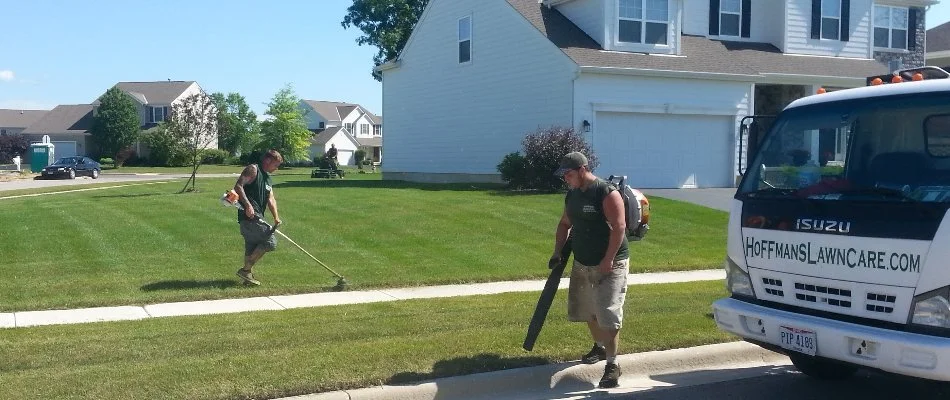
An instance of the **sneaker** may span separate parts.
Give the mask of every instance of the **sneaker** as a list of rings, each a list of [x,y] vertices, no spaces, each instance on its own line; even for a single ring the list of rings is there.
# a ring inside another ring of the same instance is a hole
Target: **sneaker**
[[[581,359],[582,363],[587,364],[594,364],[598,362],[606,359],[606,352],[605,347],[599,346],[595,343],[590,351],[585,355]]]
[[[246,271],[243,269],[239,269],[235,274],[243,280],[245,284],[258,285],[262,283],[255,279],[250,271]]]
[[[612,363],[607,363],[605,367],[605,371],[603,376],[600,381],[598,387],[601,388],[615,388],[619,386],[619,382],[618,381],[621,374],[621,370],[618,364]]]

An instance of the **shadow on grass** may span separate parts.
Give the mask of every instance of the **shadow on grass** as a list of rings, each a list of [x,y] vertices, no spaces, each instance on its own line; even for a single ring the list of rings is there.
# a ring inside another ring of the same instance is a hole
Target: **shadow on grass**
[[[176,280],[155,282],[144,285],[140,288],[143,291],[176,290],[191,289],[223,289],[240,286],[241,284],[236,280],[228,280],[221,279],[217,280],[197,281]]]
[[[434,191],[483,191],[495,196],[510,196],[543,195],[562,192],[527,190],[507,190],[503,184],[491,183],[426,183],[392,180],[358,180],[336,179],[327,180],[321,179],[314,180],[290,181],[275,184],[275,188],[360,188],[383,189],[400,189]]]
[[[518,368],[550,364],[550,360],[542,357],[524,357],[502,358],[495,354],[480,354],[472,357],[462,357],[446,360],[441,360],[435,363],[431,373],[404,372],[393,375],[384,383],[392,385],[413,383],[441,378]]]

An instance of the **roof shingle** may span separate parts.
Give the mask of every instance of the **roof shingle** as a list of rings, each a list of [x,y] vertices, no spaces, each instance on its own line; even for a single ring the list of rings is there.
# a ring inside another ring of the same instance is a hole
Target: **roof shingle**
[[[91,129],[93,120],[93,105],[87,104],[81,104],[79,105],[60,105],[51,110],[41,118],[24,130],[22,134],[54,134],[67,133],[86,134]]]
[[[34,123],[48,113],[50,110],[26,110],[0,109],[0,127],[9,128],[26,128]]]

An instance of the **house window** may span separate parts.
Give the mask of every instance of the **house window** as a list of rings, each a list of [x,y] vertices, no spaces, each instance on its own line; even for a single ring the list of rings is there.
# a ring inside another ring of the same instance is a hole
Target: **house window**
[[[874,10],[874,46],[882,48],[907,49],[908,40],[908,22],[909,8],[875,5]]]
[[[346,131],[352,133],[353,131],[353,123],[346,123],[345,126]]]
[[[6,136],[7,134],[7,130],[5,129],[0,129],[0,136]]]
[[[458,63],[466,63],[471,61],[472,33],[471,17],[467,16],[458,20]]]
[[[367,124],[361,124],[361,135],[369,135],[369,125]]]
[[[325,129],[325,122],[319,122],[319,129]]]
[[[619,0],[618,41],[626,43],[636,43],[658,45],[668,45],[669,17],[668,0]]]
[[[821,39],[840,40],[841,22],[841,13],[842,9],[840,0],[821,0]]]
[[[166,119],[168,112],[168,107],[152,107],[152,122],[158,123],[162,122]]]
[[[374,125],[374,136],[381,136],[381,126],[379,125]]]
[[[720,5],[720,24],[719,35],[726,36],[739,36],[742,11],[741,2],[740,0],[721,0]]]

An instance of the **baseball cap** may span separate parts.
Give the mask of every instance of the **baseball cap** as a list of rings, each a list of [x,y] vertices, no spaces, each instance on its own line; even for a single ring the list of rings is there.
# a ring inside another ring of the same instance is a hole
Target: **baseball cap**
[[[563,156],[560,162],[559,169],[555,171],[555,176],[562,176],[571,169],[576,169],[588,165],[588,160],[586,156],[580,152],[574,151]]]

